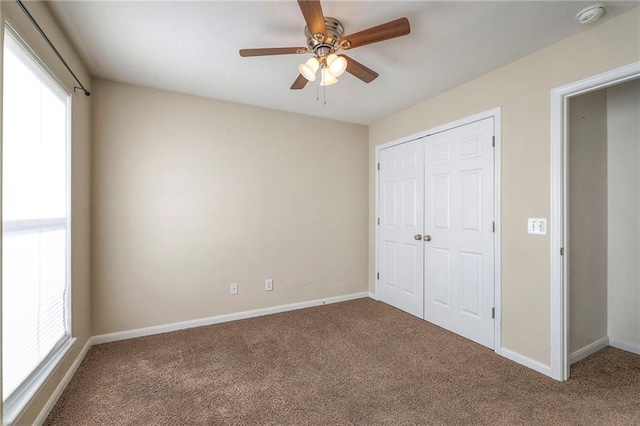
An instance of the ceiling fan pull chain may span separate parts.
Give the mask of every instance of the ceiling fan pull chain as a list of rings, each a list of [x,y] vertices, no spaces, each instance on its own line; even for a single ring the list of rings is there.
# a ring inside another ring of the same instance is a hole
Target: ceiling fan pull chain
[[[326,105],[327,101],[326,103],[326,85],[324,85],[323,88],[323,105]]]

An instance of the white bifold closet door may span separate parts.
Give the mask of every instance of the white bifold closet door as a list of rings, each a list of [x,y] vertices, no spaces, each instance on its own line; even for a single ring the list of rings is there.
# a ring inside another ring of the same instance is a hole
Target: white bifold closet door
[[[493,117],[430,136],[425,139],[425,233],[431,241],[425,241],[425,302],[424,319],[490,348],[494,349],[494,321],[491,314],[494,304],[494,196],[493,149],[492,144],[494,132]]]
[[[379,180],[380,195],[379,260],[378,298],[383,301],[490,348],[494,349],[494,321],[492,313],[494,305],[494,157],[492,142],[494,134],[494,118],[489,118],[413,141],[381,150]]]
[[[379,259],[379,277],[378,296],[382,301],[423,319],[424,290],[423,272],[423,260],[424,246],[422,242],[422,233],[424,226],[424,145],[421,139],[382,150],[380,154],[379,186],[380,190]]]

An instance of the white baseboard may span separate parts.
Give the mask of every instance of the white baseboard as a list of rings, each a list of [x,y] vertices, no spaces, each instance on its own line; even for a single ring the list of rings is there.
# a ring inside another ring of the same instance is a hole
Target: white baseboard
[[[499,354],[511,360],[524,366],[534,370],[547,376],[553,378],[552,373],[551,367],[534,360],[510,350],[503,347],[500,350]]]
[[[622,339],[613,338],[609,337],[609,346],[626,351],[636,354],[640,355],[640,344],[632,342],[627,341]]]
[[[82,362],[88,351],[93,344],[93,338],[90,337],[76,358],[72,365],[58,385],[35,421],[34,424],[39,426],[43,424],[65,389]]]
[[[374,300],[378,301],[379,299],[377,297],[375,292],[369,292],[368,295],[368,297]]]
[[[609,346],[609,337],[604,337],[570,354],[570,364],[573,364],[595,353],[608,346]]]
[[[99,344],[158,334],[190,328],[198,327],[251,318],[272,314],[329,304],[369,297],[369,292],[361,292],[345,295],[291,304],[283,305],[236,313],[221,315],[193,320],[124,331],[94,336],[93,338],[93,344]]]

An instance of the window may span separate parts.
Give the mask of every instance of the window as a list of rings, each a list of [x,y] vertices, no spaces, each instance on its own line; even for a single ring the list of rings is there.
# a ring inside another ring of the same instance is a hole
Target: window
[[[70,123],[70,96],[56,81],[15,33],[7,26],[4,39],[3,74],[2,200],[2,389],[5,422],[13,420],[71,345],[70,290]]]

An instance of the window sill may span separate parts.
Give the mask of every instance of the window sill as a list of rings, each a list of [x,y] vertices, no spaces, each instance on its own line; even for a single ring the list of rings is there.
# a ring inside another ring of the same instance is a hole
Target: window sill
[[[25,385],[20,388],[3,403],[3,424],[6,426],[11,426],[15,420],[19,417],[28,406],[33,398],[55,369],[73,346],[77,339],[75,338],[68,338],[53,352],[50,355],[43,365],[39,369],[28,381]]]

